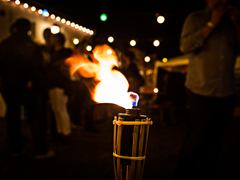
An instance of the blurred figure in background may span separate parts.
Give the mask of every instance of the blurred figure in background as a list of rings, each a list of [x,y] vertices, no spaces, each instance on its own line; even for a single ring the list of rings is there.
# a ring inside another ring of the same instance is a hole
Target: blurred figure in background
[[[70,91],[69,95],[69,99],[68,108],[72,123],[72,127],[74,128],[81,127],[85,129],[86,131],[91,132],[96,132],[96,128],[94,124],[93,114],[94,102],[93,103],[87,84],[90,80],[91,81],[89,78],[85,78],[81,76],[77,75],[77,73],[72,76],[70,85],[69,86],[69,91]],[[88,54],[86,54],[82,49],[78,51],[73,54],[77,56],[82,56],[85,58],[89,58]]]
[[[42,45],[42,49],[44,64],[46,64],[46,65],[50,63],[51,59],[51,55],[53,54],[54,48],[54,36],[51,32],[50,28],[46,28],[45,30],[44,28],[43,35],[43,36],[45,43],[46,44]]]
[[[70,57],[73,53],[72,49],[64,47],[66,40],[64,34],[60,33],[54,35],[55,43],[54,52],[52,55],[50,63],[48,68],[49,90],[49,95],[51,107],[54,113],[55,118],[56,122],[58,137],[61,141],[66,142],[68,142],[71,132],[71,122],[67,106],[68,102],[69,91],[70,83],[71,82],[69,70],[66,64],[65,63],[66,58]]]
[[[48,71],[48,68],[52,59],[52,55],[53,55],[56,42],[54,34],[53,35],[50,28],[46,28],[43,32],[44,44],[41,45],[41,48],[43,59],[44,70],[46,71],[46,75],[47,79],[49,79],[47,71]],[[57,131],[56,128],[56,122],[53,111],[51,107],[49,99],[49,95],[47,95],[47,103],[46,107],[47,115],[47,120],[48,126],[47,124],[48,134],[51,134],[53,138],[56,138]]]
[[[141,75],[139,71],[138,67],[135,61],[136,60],[134,52],[127,50],[124,52],[123,53],[123,64],[121,68],[121,71],[127,79],[129,83],[129,90],[127,91],[132,91],[138,93],[139,95],[140,87],[143,86],[145,84],[145,80],[144,79]]]
[[[10,29],[11,35],[0,44],[0,76],[2,80],[2,91],[7,107],[6,117],[7,127],[7,131],[10,153],[14,156],[18,156],[22,154],[25,143],[25,139],[22,135],[21,122],[22,121],[21,117],[23,113],[21,110],[23,106],[26,113],[26,119],[30,122],[34,144],[36,158],[41,158],[53,156],[52,150],[50,153],[46,138],[46,113],[45,109],[46,103],[46,84],[45,73],[43,69],[43,61],[40,47],[33,41],[29,35],[31,28],[31,23],[28,19],[22,18],[18,18],[12,25]]]
[[[177,166],[177,176],[180,178],[189,176],[192,180],[198,177],[211,177],[216,175],[216,167],[221,149],[225,130],[228,124],[232,121],[236,98],[236,94],[234,74],[234,68],[237,56],[239,52],[239,30],[240,21],[239,12],[229,0],[206,0],[207,8],[200,11],[191,13],[186,19],[183,26],[180,43],[180,50],[184,53],[190,53],[188,71],[185,84],[187,89],[189,113],[190,117],[185,142],[181,156]]]

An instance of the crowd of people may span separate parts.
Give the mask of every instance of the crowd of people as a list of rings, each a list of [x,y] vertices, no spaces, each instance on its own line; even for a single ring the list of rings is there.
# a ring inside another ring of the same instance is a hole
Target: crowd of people
[[[46,28],[43,32],[45,43],[43,44],[36,43],[31,37],[29,31],[31,31],[31,22],[25,18],[19,18],[10,26],[10,35],[0,43],[0,91],[4,99],[7,109],[5,117],[7,130],[7,135],[9,147],[9,151],[12,156],[17,156],[21,155],[26,144],[26,140],[21,131],[21,125],[23,118],[29,123],[34,144],[35,158],[40,159],[54,156],[54,152],[50,147],[48,137],[49,130],[54,139],[66,144],[69,140],[72,133],[72,128],[76,126],[83,126],[87,131],[96,132],[96,128],[94,124],[93,113],[94,103],[84,82],[80,79],[74,80],[70,77],[69,68],[64,61],[75,53],[74,49],[65,46],[66,38],[63,33],[52,34],[50,28]],[[136,74],[128,75],[132,70],[126,66],[124,72],[130,80]],[[133,73],[139,73],[136,66]],[[139,79],[139,76],[133,78]],[[80,53],[84,53],[83,49]]]

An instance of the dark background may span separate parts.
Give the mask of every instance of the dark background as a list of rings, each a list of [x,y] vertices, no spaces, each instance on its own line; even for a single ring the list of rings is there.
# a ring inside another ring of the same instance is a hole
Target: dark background
[[[88,28],[95,30],[97,39],[107,39],[108,36],[112,35],[115,39],[114,45],[118,48],[124,48],[129,47],[129,41],[133,38],[137,40],[137,48],[140,48],[145,54],[157,54],[159,58],[166,57],[173,57],[179,55],[179,38],[182,25],[185,18],[188,13],[194,10],[201,9],[204,5],[205,0],[164,0],[166,1],[158,0],[141,0],[137,1],[133,0],[83,0],[78,1],[74,0],[26,0],[27,2],[36,4],[43,8],[47,8],[50,13],[53,12],[67,18]],[[106,12],[108,15],[108,19],[105,23],[100,21],[99,16],[102,12]],[[162,24],[158,24],[156,20],[157,14],[165,16],[165,22]],[[154,39],[158,39],[162,42],[159,47],[153,47],[152,43]]]

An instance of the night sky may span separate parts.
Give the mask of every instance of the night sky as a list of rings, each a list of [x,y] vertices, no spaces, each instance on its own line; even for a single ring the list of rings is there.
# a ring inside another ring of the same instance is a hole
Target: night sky
[[[147,54],[155,53],[159,58],[166,57],[173,57],[180,55],[179,48],[179,38],[184,19],[188,13],[194,10],[201,9],[204,5],[204,0],[142,0],[137,1],[131,0],[87,0],[83,1],[71,0],[31,0],[36,3],[36,2],[53,11],[88,28],[92,29],[96,31],[96,38],[101,39],[105,39],[110,35],[115,36],[115,45],[122,48],[128,47],[130,39],[135,38],[138,42],[137,47],[144,51]],[[108,20],[102,23],[99,19],[99,13],[104,12],[108,13]],[[158,24],[156,20],[156,14],[164,15],[166,21],[162,24]],[[152,42],[154,39],[158,39],[162,42],[159,47],[153,47]]]

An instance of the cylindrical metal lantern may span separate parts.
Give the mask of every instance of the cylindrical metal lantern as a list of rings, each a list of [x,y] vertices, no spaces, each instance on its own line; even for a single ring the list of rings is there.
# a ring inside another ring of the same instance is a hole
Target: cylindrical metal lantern
[[[131,109],[126,109],[126,113],[118,113],[118,115],[114,117],[113,123],[114,127],[113,144],[113,156],[114,170],[115,180],[141,180],[143,175],[144,165],[145,160],[146,156],[147,145],[149,132],[149,128],[152,123],[151,119],[144,115],[140,115],[141,112],[139,108],[135,108]]]

